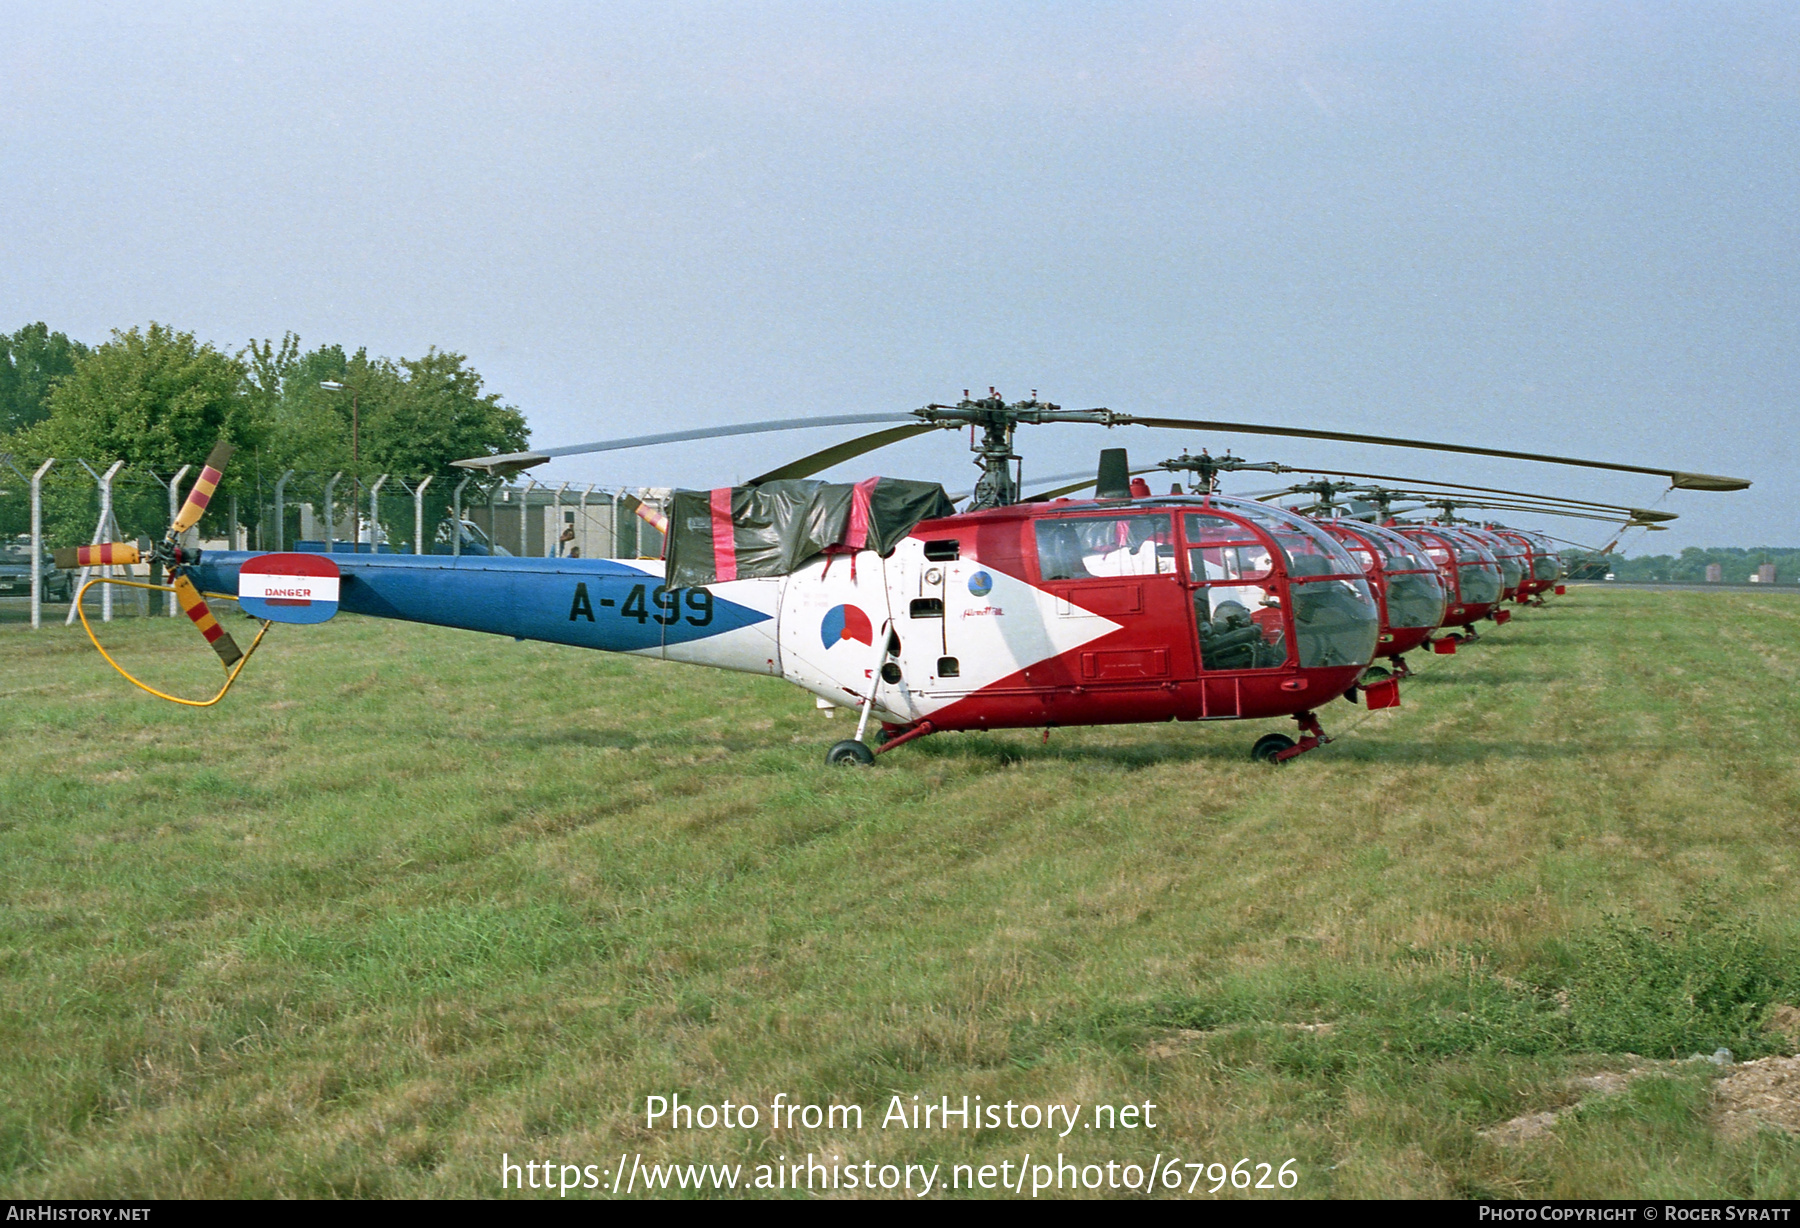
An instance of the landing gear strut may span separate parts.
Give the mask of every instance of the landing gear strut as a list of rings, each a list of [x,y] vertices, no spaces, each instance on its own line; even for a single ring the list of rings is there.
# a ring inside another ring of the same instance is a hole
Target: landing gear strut
[[[928,721],[923,721],[904,729],[882,728],[874,737],[876,745],[872,748],[860,739],[848,739],[835,744],[827,751],[826,764],[832,766],[871,766],[877,756],[935,731],[934,726]]]
[[[1331,741],[1320,726],[1316,714],[1310,711],[1297,714],[1294,718],[1303,736],[1298,743],[1284,734],[1268,734],[1259,739],[1252,748],[1251,757],[1257,761],[1279,764],[1312,750]]]

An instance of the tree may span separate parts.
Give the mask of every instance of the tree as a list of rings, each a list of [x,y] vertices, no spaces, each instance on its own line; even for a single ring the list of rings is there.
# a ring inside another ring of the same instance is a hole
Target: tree
[[[153,323],[145,330],[114,331],[111,339],[77,361],[72,372],[57,383],[50,399],[50,416],[26,435],[38,452],[84,458],[93,463],[118,459],[154,469],[171,469],[199,460],[222,437],[243,448],[261,443],[262,425],[244,395],[244,364],[187,334]]]
[[[17,437],[22,451],[29,455],[84,459],[95,467],[123,459],[148,484],[152,473],[164,478],[183,465],[197,465],[221,438],[249,451],[261,444],[264,431],[255,403],[245,396],[245,365],[189,334],[153,322],[146,329],[114,330],[111,339],[76,359],[71,372],[57,381],[51,393],[49,416]],[[120,527],[128,536],[141,532],[156,537],[166,525],[166,497],[159,498],[155,486],[146,485],[142,498],[120,503]],[[213,527],[221,526],[232,494],[255,488],[245,483],[243,467],[231,466],[206,517]],[[255,498],[249,499],[246,508],[254,518]]]
[[[503,405],[498,394],[482,393],[483,381],[460,354],[432,349],[422,358],[398,361],[404,375],[387,388],[375,414],[365,414],[362,426],[363,455],[381,470],[412,476],[463,477],[467,472],[450,467],[453,460],[496,452],[521,451],[527,446],[529,432],[522,414],[514,407]]]
[[[385,472],[411,479],[431,475],[463,477],[449,462],[494,451],[515,451],[525,448],[529,432],[522,414],[483,389],[483,381],[463,355],[431,349],[420,360],[371,358],[364,349],[349,355],[336,344],[302,353],[298,338],[290,333],[280,342],[253,342],[240,356],[246,365],[249,394],[265,427],[269,463],[315,474],[357,470],[362,478]],[[342,391],[328,391],[319,386],[326,380],[342,385]],[[353,414],[357,433],[353,459]]]
[[[424,476],[439,476],[426,497],[426,511],[432,523],[443,517],[457,484],[469,474],[450,465],[459,458],[524,448],[529,434],[521,413],[483,390],[482,380],[461,355],[430,349],[422,359],[395,361],[329,344],[306,352],[291,332],[280,341],[254,341],[238,356],[246,364],[248,393],[266,427],[266,446],[261,458],[270,481],[285,468],[297,471],[288,493],[292,530],[299,528],[299,503],[319,504],[327,477],[339,471],[347,477],[337,486],[337,512],[343,516],[355,499],[359,515],[365,514],[368,483],[380,473],[393,474],[381,499],[388,516],[398,516],[399,523],[383,523],[398,539],[405,540],[411,512],[405,489]],[[334,392],[320,387],[326,380],[341,387]]]
[[[60,332],[52,333],[42,321],[26,325],[11,335],[0,334],[0,436],[13,434],[35,425],[50,415],[49,398],[56,381],[71,374],[77,361],[89,353],[88,347]]]

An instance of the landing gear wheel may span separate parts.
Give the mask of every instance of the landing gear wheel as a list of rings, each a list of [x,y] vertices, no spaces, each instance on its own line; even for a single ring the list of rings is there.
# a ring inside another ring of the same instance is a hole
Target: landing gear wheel
[[[1383,667],[1375,666],[1369,666],[1358,679],[1357,685],[1365,688],[1371,685],[1391,679],[1394,675],[1391,671]]]
[[[844,740],[833,745],[827,752],[826,763],[830,766],[870,766],[875,762],[875,755],[873,750],[862,742],[854,740]]]
[[[1283,734],[1271,733],[1259,738],[1252,748],[1251,757],[1255,761],[1271,763],[1277,762],[1275,756],[1295,746],[1295,740]]]

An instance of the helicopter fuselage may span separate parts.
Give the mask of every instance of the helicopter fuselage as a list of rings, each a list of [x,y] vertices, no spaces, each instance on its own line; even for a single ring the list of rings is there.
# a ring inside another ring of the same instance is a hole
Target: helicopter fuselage
[[[628,560],[337,554],[343,611],[780,677],[811,692],[826,705],[858,709],[872,694],[871,716],[890,729],[964,730],[1290,716],[1319,707],[1350,689],[1375,652],[1376,609],[1359,577],[1288,576],[1289,555],[1265,550],[1265,572],[1226,575],[1192,536],[1196,513],[1230,509],[1198,496],[1133,501],[1076,501],[1015,505],[923,522],[885,558],[868,551],[816,557],[791,574],[675,590],[665,586],[662,560]],[[194,571],[202,590],[235,595],[238,567],[254,554],[208,552]],[[1210,618],[1229,609],[1232,630],[1219,637]]]

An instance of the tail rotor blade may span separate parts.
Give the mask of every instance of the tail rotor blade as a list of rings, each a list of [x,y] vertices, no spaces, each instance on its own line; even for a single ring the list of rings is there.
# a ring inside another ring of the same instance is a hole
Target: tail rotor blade
[[[223,475],[222,470],[235,449],[231,444],[222,440],[211,451],[199,477],[191,488],[186,501],[171,527],[170,537],[177,537],[197,523],[206,509]]]
[[[84,567],[115,565],[131,565],[141,561],[142,553],[137,545],[130,543],[101,543],[94,545],[58,549],[53,552],[54,565],[60,570],[72,570]]]
[[[228,669],[240,660],[243,654],[231,636],[218,622],[197,589],[186,575],[176,574],[172,586],[184,611],[219,656],[223,665]]]

